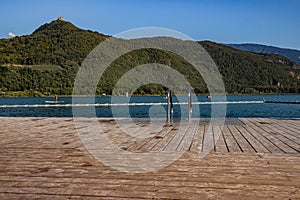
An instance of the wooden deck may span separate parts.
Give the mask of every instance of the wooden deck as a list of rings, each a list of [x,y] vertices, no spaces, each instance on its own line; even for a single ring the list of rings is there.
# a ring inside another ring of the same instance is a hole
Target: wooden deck
[[[184,124],[184,131],[177,133],[178,125],[168,126],[156,133],[161,124],[150,124],[140,122],[145,130],[153,130],[151,137],[141,138],[131,136],[126,134],[119,129],[119,124],[109,120],[102,120],[101,125],[105,133],[114,144],[127,151],[136,152],[186,151],[180,158],[167,167],[154,172],[133,174],[114,170],[98,161],[86,151],[77,134],[73,119],[69,118],[0,118],[0,199],[154,199],[276,199],[300,199],[300,120],[283,120],[254,118],[244,119],[228,119],[224,126],[216,123],[209,127],[209,121],[205,119],[198,123]],[[207,150],[211,152],[204,158],[199,159],[199,153]],[[127,129],[131,131],[132,124],[124,122]]]

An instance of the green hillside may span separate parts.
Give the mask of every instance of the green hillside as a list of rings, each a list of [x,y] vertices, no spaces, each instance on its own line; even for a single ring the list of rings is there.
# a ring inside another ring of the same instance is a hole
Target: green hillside
[[[234,49],[234,48],[206,41],[207,42],[200,42],[203,47],[207,50],[217,65],[223,77],[226,87],[226,91],[229,93],[259,93],[257,92],[266,93],[299,93],[300,85],[300,80],[299,82],[300,74],[299,65],[282,56],[273,54],[261,54],[238,50]]]
[[[81,63],[89,52],[98,44],[104,40],[108,36],[94,32],[79,29],[69,22],[59,20],[55,20],[48,24],[48,23],[41,26],[30,35],[22,36],[9,39],[0,39],[0,64],[19,65],[59,65],[63,67],[79,67]]]
[[[30,35],[0,40],[0,96],[15,94],[14,92],[21,91],[20,95],[47,95],[51,94],[68,95],[72,94],[73,84],[78,69],[89,52],[101,42],[105,40],[108,36],[91,31],[79,29],[69,22],[59,20],[55,20],[40,27]],[[300,90],[299,73],[300,75],[299,66],[295,63],[282,56],[269,54],[260,54],[237,50],[227,46],[207,41],[199,42],[209,53],[217,65],[223,77],[227,93],[298,93]],[[180,57],[169,52],[155,49],[143,49],[128,53],[115,60],[112,64],[105,72],[98,85],[97,94],[101,95],[102,93],[111,94],[115,84],[124,73],[136,66],[147,63],[159,63],[169,65],[184,75],[195,89],[195,92],[199,94],[208,92],[205,84],[201,76],[190,64],[186,62]],[[166,89],[161,86],[157,85],[149,85],[140,87],[135,94],[164,94]]]

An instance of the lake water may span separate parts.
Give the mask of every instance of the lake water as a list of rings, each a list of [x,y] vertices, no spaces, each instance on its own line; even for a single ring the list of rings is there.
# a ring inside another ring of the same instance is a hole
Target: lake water
[[[235,96],[227,96],[226,112],[226,117],[229,118],[243,117],[284,118],[300,118],[300,104],[282,104],[260,103],[240,103],[247,101],[261,101],[265,100],[269,101],[292,102],[296,100],[300,100],[300,95],[239,95]],[[49,107],[37,107],[40,105],[42,106],[47,104],[46,101],[53,101],[54,97],[33,98],[29,97],[21,98],[0,98],[0,116],[13,117],[73,117],[72,107],[68,106],[64,107],[54,107],[50,105]],[[161,96],[135,96],[131,97],[114,97],[114,102],[121,103],[127,102],[132,103],[161,103],[164,105],[150,105],[126,106],[122,105],[118,106],[99,106],[95,107],[97,117],[128,117],[128,112],[130,117],[137,118],[162,117],[166,117],[167,106],[164,104],[167,102],[165,97]],[[201,104],[199,105],[193,105],[193,110],[192,117],[197,118],[202,117],[206,118],[211,116],[211,104]],[[174,105],[174,118],[187,117],[187,105]],[[111,104],[111,97],[95,97],[94,103],[99,104]],[[72,97],[60,97],[58,101],[64,101],[59,105],[72,104]],[[203,96],[199,96],[194,98],[192,102],[208,102],[213,101]],[[187,102],[187,97],[174,97],[172,102]],[[19,105],[19,107],[6,107],[11,105]],[[85,116],[84,109],[81,116]],[[231,102],[241,102],[239,103],[229,103]],[[20,105],[30,105],[28,106],[22,106]],[[82,109],[79,107],[75,109]]]

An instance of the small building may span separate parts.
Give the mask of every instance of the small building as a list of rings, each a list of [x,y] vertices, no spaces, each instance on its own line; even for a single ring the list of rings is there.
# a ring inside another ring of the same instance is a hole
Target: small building
[[[63,17],[61,16],[59,16],[57,20],[60,21],[64,21]]]

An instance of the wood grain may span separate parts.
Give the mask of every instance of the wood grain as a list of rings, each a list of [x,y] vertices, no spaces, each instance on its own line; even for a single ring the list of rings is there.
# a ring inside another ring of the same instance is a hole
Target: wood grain
[[[160,129],[158,124],[146,124],[144,131],[151,131],[151,137],[141,138],[136,138],[125,133],[119,128],[117,123],[109,121],[101,123],[102,128],[114,144],[135,152],[186,151],[181,157],[169,166],[153,172],[133,174],[114,170],[97,160],[85,149],[76,131],[74,120],[70,118],[9,118],[2,117],[0,121],[0,199],[198,199],[300,199],[300,155],[299,151],[300,137],[300,120],[285,120],[252,118],[227,120],[224,126],[212,123],[209,127],[209,122],[197,124],[176,124]],[[200,159],[199,153],[203,149],[211,152],[206,156]],[[85,129],[89,127],[82,126],[76,128]],[[133,126],[129,124],[125,126],[129,129]],[[179,128],[184,131],[178,132]]]

